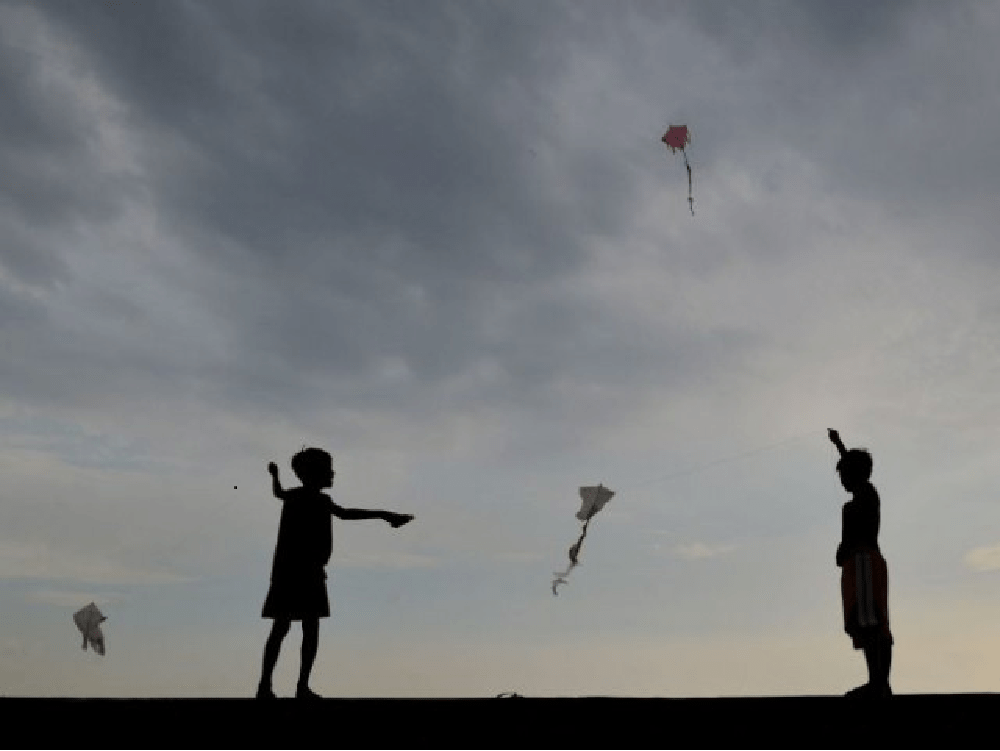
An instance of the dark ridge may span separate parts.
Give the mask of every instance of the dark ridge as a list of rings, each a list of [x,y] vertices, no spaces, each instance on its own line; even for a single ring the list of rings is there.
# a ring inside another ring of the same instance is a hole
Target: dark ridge
[[[253,699],[96,699],[0,698],[0,715],[7,719],[8,735],[18,747],[77,748],[81,746],[143,748],[561,748],[797,748],[996,747],[994,728],[1000,709],[1000,695],[990,694],[898,695],[878,702],[831,696],[682,699],[591,697],[574,698],[388,699],[257,700]]]

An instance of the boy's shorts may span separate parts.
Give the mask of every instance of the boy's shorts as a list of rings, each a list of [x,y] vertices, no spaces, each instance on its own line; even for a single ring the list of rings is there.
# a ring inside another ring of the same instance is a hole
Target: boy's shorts
[[[326,573],[321,570],[301,574],[272,577],[271,584],[262,609],[262,617],[275,619],[298,620],[330,617],[330,608],[326,585]]]
[[[851,636],[855,649],[862,649],[876,636],[887,638],[892,643],[888,612],[888,582],[887,565],[879,550],[872,548],[862,548],[847,557],[842,568],[841,585],[845,631]]]

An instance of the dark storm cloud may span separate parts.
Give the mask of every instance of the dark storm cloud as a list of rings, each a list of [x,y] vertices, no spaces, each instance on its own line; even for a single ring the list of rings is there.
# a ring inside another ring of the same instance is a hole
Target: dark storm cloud
[[[70,42],[109,95],[122,104],[124,127],[141,147],[139,161],[161,225],[191,248],[202,271],[189,281],[230,341],[232,359],[206,367],[204,375],[233,390],[285,384],[291,394],[319,372],[333,378],[329,393],[366,394],[376,369],[386,361],[405,361],[404,386],[438,382],[485,361],[497,362],[509,390],[542,387],[560,369],[572,366],[570,341],[587,339],[581,324],[598,313],[583,301],[545,301],[544,286],[582,263],[588,237],[614,235],[626,219],[631,191],[626,167],[612,155],[566,147],[556,170],[544,170],[535,161],[543,143],[557,137],[547,99],[565,68],[567,51],[585,31],[556,5],[356,3],[244,4],[157,3],[146,5],[56,3],[43,8],[49,22]],[[162,348],[143,354],[140,335],[132,334],[119,362],[158,362],[160,375],[186,369]],[[494,326],[494,302],[518,293],[526,309],[507,328]],[[70,155],[85,153],[83,141],[56,132],[47,137]],[[49,211],[68,213],[76,207],[72,196],[49,196]],[[581,347],[576,359],[581,366],[593,347]],[[531,324],[533,311],[548,317],[543,325]],[[37,119],[58,118],[56,109]]]
[[[331,241],[326,253],[350,253],[331,242],[359,234],[404,235],[412,244],[406,255],[393,260],[401,273],[503,274],[505,245],[547,247],[534,261],[538,270],[567,264],[576,253],[550,219],[551,202],[527,174],[532,137],[545,133],[534,112],[558,68],[558,56],[545,50],[560,43],[559,25],[543,5],[500,6],[463,4],[339,3],[241,3],[217,4],[159,3],[148,6],[63,4],[54,16],[89,54],[102,81],[116,97],[129,104],[131,123],[142,131],[150,156],[148,175],[164,212],[180,226],[238,241],[253,252],[277,258],[286,266],[312,237]]]
[[[911,216],[941,209],[947,210],[996,192],[1000,163],[1000,137],[996,128],[983,126],[1000,116],[1000,66],[991,41],[1000,25],[1000,15],[992,4],[953,4],[913,0],[891,3],[774,1],[738,4],[711,0],[658,9],[641,6],[648,13],[690,22],[729,56],[735,66],[755,74],[741,113],[741,127],[752,134],[757,152],[771,154],[771,147],[795,149],[819,167],[828,188],[857,198],[879,201]],[[731,147],[746,148],[746,139],[732,139]]]
[[[795,148],[825,169],[824,178],[846,192],[904,183],[887,165],[915,162],[891,126],[905,109],[883,107],[872,131],[861,127],[873,104],[892,97],[864,86],[869,65],[891,62],[929,6],[917,3],[835,10],[833,4],[759,3],[632,4],[632,28],[605,4],[552,3],[246,2],[52,3],[15,6],[23,18],[43,17],[80,75],[90,75],[116,106],[99,112],[85,99],[54,96],[41,82],[42,64],[7,37],[2,53],[13,64],[4,82],[19,110],[5,116],[5,266],[35,280],[69,273],[52,248],[61,227],[63,253],[73,246],[69,228],[83,220],[94,231],[144,201],[165,241],[182,245],[172,281],[193,317],[173,328],[128,284],[91,293],[88,327],[51,327],[33,354],[51,364],[71,357],[77,377],[69,390],[146,382],[164,394],[197,381],[216,404],[303,402],[313,388],[346,403],[418,403],[442,383],[473,400],[543,402],[568,381],[581,385],[664,386],[734,367],[756,336],[741,330],[688,331],[633,320],[610,301],[574,294],[561,287],[586,262],[595,238],[626,238],[648,171],[627,127],[628,111],[600,112],[571,98],[565,83],[604,71],[624,89],[620,101],[648,102],[661,94],[669,57],[655,39],[665,28],[692,27],[727,57],[734,101],[700,86],[698,57],[684,74],[701,120],[698,178],[723,157],[752,160],[777,148]],[[133,149],[134,169],[114,171],[93,147],[110,125],[120,129]],[[223,345],[209,355],[197,336],[207,330]],[[24,394],[42,389],[23,372]],[[99,377],[113,351],[117,371]],[[892,68],[878,67],[885,81],[894,81]],[[136,261],[135,275],[157,273]],[[960,13],[940,15],[961,27]],[[586,58],[602,64],[579,69]]]
[[[735,3],[724,0],[690,0],[685,2],[660,6],[645,4],[638,6],[645,12],[661,18],[679,15],[690,21],[707,36],[736,53],[749,53],[777,45],[799,49],[819,59],[827,59],[848,67],[861,55],[890,46],[897,42],[914,14],[930,10],[936,4],[927,0],[905,0],[889,3],[870,3],[863,0],[845,0],[841,2],[797,2],[793,0],[761,0],[745,3]]]
[[[17,14],[14,6],[4,9],[0,26],[0,91],[4,92],[0,113],[0,268],[23,283],[46,286],[58,279],[65,280],[67,271],[55,232],[66,229],[75,221],[103,221],[114,215],[116,201],[120,199],[125,187],[103,169],[94,145],[96,126],[68,83],[57,76],[44,76],[38,65],[39,53],[30,37],[26,14]]]

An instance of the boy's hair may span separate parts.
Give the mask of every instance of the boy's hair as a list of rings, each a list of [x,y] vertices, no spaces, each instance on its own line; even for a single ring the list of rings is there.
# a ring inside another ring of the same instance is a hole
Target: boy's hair
[[[304,448],[291,458],[291,466],[295,474],[303,483],[307,483],[332,465],[332,458],[329,453],[319,448],[312,447]]]
[[[846,473],[852,476],[866,481],[870,480],[873,467],[872,457],[866,449],[858,448],[848,450],[837,464],[835,469],[840,473]]]

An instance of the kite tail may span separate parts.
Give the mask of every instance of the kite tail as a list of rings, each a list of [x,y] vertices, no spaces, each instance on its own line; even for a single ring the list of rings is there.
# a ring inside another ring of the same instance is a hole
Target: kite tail
[[[694,216],[693,206],[692,183],[692,173],[690,165],[685,151],[682,147],[681,151],[684,158],[689,180],[689,196],[688,200],[692,216]]]
[[[581,547],[588,530],[590,519],[587,519],[583,526],[581,534],[577,541],[569,550],[569,554],[570,566],[563,572],[557,572],[554,574],[555,578],[552,583],[552,591],[554,596],[558,594],[557,589],[558,585],[567,583],[566,578],[569,574],[578,564],[578,558]]]

